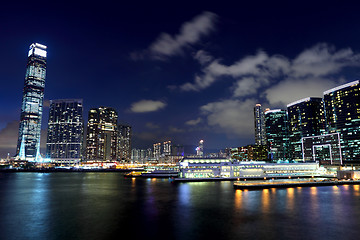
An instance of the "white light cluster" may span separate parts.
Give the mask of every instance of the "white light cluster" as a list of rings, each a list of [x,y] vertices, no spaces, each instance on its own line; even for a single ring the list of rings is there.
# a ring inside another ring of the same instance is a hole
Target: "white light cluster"
[[[47,47],[46,46],[41,44],[35,43],[36,44],[31,44],[30,47],[28,54],[28,57],[32,55],[33,54],[43,57],[46,57],[47,55],[47,50],[46,52]]]
[[[310,97],[306,97],[308,98],[301,99],[297,101],[291,103],[286,106],[289,107],[297,104],[300,103],[307,101],[311,100],[310,99]]]
[[[276,109],[272,110],[268,110],[264,113],[266,114],[270,113],[274,113],[282,111],[281,109]]]

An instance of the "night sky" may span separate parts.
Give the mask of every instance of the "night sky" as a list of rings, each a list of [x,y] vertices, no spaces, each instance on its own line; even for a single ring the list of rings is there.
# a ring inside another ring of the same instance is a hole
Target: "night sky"
[[[15,153],[28,48],[31,43],[37,42],[48,46],[47,71],[43,120],[42,148],[45,144],[49,99],[82,98],[84,102],[84,120],[87,120],[88,110],[93,107],[106,106],[116,108],[120,120],[133,126],[133,148],[146,148],[159,141],[172,140],[174,144],[195,145],[203,138],[205,149],[218,149],[254,144],[253,108],[256,103],[261,103],[264,107],[283,108],[290,102],[310,96],[322,96],[322,92],[338,85],[359,79],[360,73],[360,24],[358,6],[347,4],[341,1],[250,1],[217,1],[213,4],[209,1],[122,1],[74,2],[59,1],[55,3],[33,1],[12,3],[8,1],[0,6],[0,65],[1,77],[0,100],[0,157]]]

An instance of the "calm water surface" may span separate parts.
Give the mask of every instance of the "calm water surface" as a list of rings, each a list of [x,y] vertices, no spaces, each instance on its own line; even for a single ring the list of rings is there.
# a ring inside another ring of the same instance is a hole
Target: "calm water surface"
[[[232,182],[201,182],[173,184],[167,179],[136,179],[126,178],[120,173],[0,173],[0,239],[151,239],[264,239],[360,239],[360,189],[359,185],[351,186],[275,189],[252,191],[233,190]]]

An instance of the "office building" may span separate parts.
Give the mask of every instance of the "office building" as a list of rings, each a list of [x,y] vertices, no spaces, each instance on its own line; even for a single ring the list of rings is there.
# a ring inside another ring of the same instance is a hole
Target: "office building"
[[[89,111],[87,127],[86,152],[86,156],[87,160],[117,160],[117,120],[118,116],[116,111],[112,108],[106,107],[100,107],[98,108],[94,108]]]
[[[131,158],[131,142],[132,130],[131,126],[130,126],[126,124],[119,124],[118,127],[118,152],[118,159],[121,160],[130,160]]]
[[[290,160],[289,153],[289,126],[287,112],[286,110],[276,109],[272,110],[265,111],[265,122],[266,136],[268,147],[269,160],[273,161],[286,160]]]
[[[60,100],[50,100],[50,106],[47,137],[46,150],[46,157],[51,159],[53,162],[63,164],[72,164],[80,161],[82,157],[83,128],[83,104],[81,99],[62,99]]]
[[[16,154],[17,159],[32,161],[40,161],[41,158],[40,153],[40,145],[41,125],[43,105],[46,71],[47,47],[41,44],[34,43],[29,46],[27,65],[23,92],[19,130]]]
[[[324,113],[323,102],[322,98],[313,97],[309,97],[294,102],[287,105],[288,118],[289,124],[289,134],[291,159],[299,161],[303,161],[302,150],[302,138],[304,137],[315,136],[319,135],[324,134],[325,130],[325,120]]]
[[[360,90],[360,84],[358,80],[334,88],[324,92],[324,102],[327,126],[327,131],[330,133],[340,133],[340,140],[342,156],[344,163],[360,162]]]
[[[255,136],[255,145],[266,145],[265,123],[264,114],[264,113],[262,109],[261,104],[256,104],[256,105],[254,108],[254,118]]]

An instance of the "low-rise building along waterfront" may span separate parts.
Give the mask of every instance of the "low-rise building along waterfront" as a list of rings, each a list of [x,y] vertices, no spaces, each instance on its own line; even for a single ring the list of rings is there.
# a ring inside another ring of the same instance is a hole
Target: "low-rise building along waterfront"
[[[298,163],[277,163],[255,162],[240,162],[229,159],[217,158],[185,158],[179,161],[180,178],[252,178],[291,177],[320,176],[323,170],[319,165],[319,163],[314,162],[306,163],[302,162]]]

